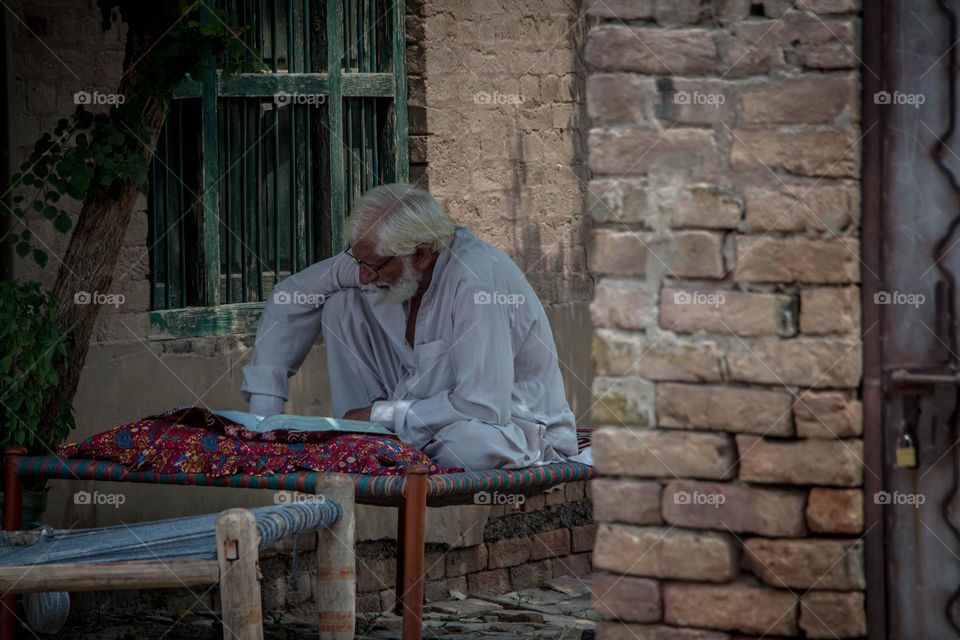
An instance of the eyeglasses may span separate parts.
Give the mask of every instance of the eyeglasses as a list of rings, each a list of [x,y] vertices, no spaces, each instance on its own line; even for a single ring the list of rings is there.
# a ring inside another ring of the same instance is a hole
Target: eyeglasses
[[[385,266],[396,256],[391,256],[387,258],[380,264],[376,266],[370,264],[362,260],[350,253],[351,246],[349,246],[345,249],[344,253],[352,259],[359,267],[369,269],[367,270],[372,271],[375,277],[379,277],[379,270]]]

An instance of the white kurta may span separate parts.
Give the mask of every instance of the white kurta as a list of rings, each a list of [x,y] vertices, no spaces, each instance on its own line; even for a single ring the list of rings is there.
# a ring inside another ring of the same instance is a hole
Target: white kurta
[[[408,305],[391,303],[375,285],[360,285],[358,266],[344,253],[315,264],[278,284],[261,317],[251,364],[245,367],[242,391],[253,414],[278,414],[288,396],[288,378],[298,370],[321,330],[324,334],[334,415],[341,418],[348,410],[373,405],[372,420],[387,422],[402,441],[423,450],[443,467],[488,468],[518,468],[567,458],[577,454],[575,420],[565,396],[554,339],[543,307],[519,268],[507,255],[458,226],[452,245],[438,255],[430,285],[423,296],[416,323],[415,346],[411,348],[405,338]]]

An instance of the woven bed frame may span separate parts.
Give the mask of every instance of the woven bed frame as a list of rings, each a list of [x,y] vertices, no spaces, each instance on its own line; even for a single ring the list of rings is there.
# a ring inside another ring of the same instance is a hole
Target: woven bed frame
[[[354,636],[355,610],[354,489],[352,479],[342,474],[329,474],[315,487],[322,501],[246,509],[227,509],[214,516],[197,516],[132,525],[141,531],[127,536],[122,526],[50,533],[58,539],[44,543],[39,531],[19,531],[19,490],[10,495],[13,508],[3,511],[7,542],[0,569],[0,590],[4,593],[0,640],[16,640],[15,594],[50,591],[127,590],[219,585],[223,638],[235,640],[263,640],[263,620],[258,559],[260,552],[285,539],[310,533],[316,536],[316,569],[315,582],[318,631],[319,640],[348,640]],[[4,481],[16,483],[16,471],[8,466]],[[186,537],[178,542],[172,531],[185,532]],[[80,561],[83,551],[96,555]],[[110,543],[117,545],[112,553]]]
[[[409,466],[404,476],[373,476],[350,474],[354,481],[356,503],[398,508],[397,573],[397,611],[403,616],[403,640],[421,639],[424,587],[425,507],[477,504],[475,497],[479,492],[506,492],[533,496],[559,484],[589,479],[594,476],[593,467],[578,462],[562,462],[516,470],[494,470],[428,475],[426,465]],[[7,530],[18,529],[22,498],[22,478],[62,479],[266,489],[315,493],[328,474],[309,471],[263,476],[241,474],[217,477],[186,473],[164,474],[147,471],[132,471],[122,464],[104,461],[65,459],[49,456],[25,456],[24,450],[13,448],[4,450],[5,495],[2,527]]]

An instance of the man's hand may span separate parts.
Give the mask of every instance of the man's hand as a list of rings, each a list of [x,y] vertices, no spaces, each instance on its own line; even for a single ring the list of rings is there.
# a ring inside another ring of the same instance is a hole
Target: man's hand
[[[368,406],[368,407],[352,409],[345,414],[344,419],[363,421],[370,421],[371,417],[372,406]]]

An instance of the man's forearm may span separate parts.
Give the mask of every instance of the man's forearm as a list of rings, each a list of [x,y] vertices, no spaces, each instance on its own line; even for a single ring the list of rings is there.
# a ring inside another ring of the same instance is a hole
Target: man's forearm
[[[277,284],[262,313],[256,336],[251,362],[244,367],[244,381],[240,391],[251,403],[251,412],[257,395],[267,398],[256,400],[257,409],[274,413],[282,412],[283,401],[288,397],[288,378],[299,369],[321,331],[322,308],[327,297],[348,288],[359,287],[358,272],[351,259],[342,254],[319,262]]]

